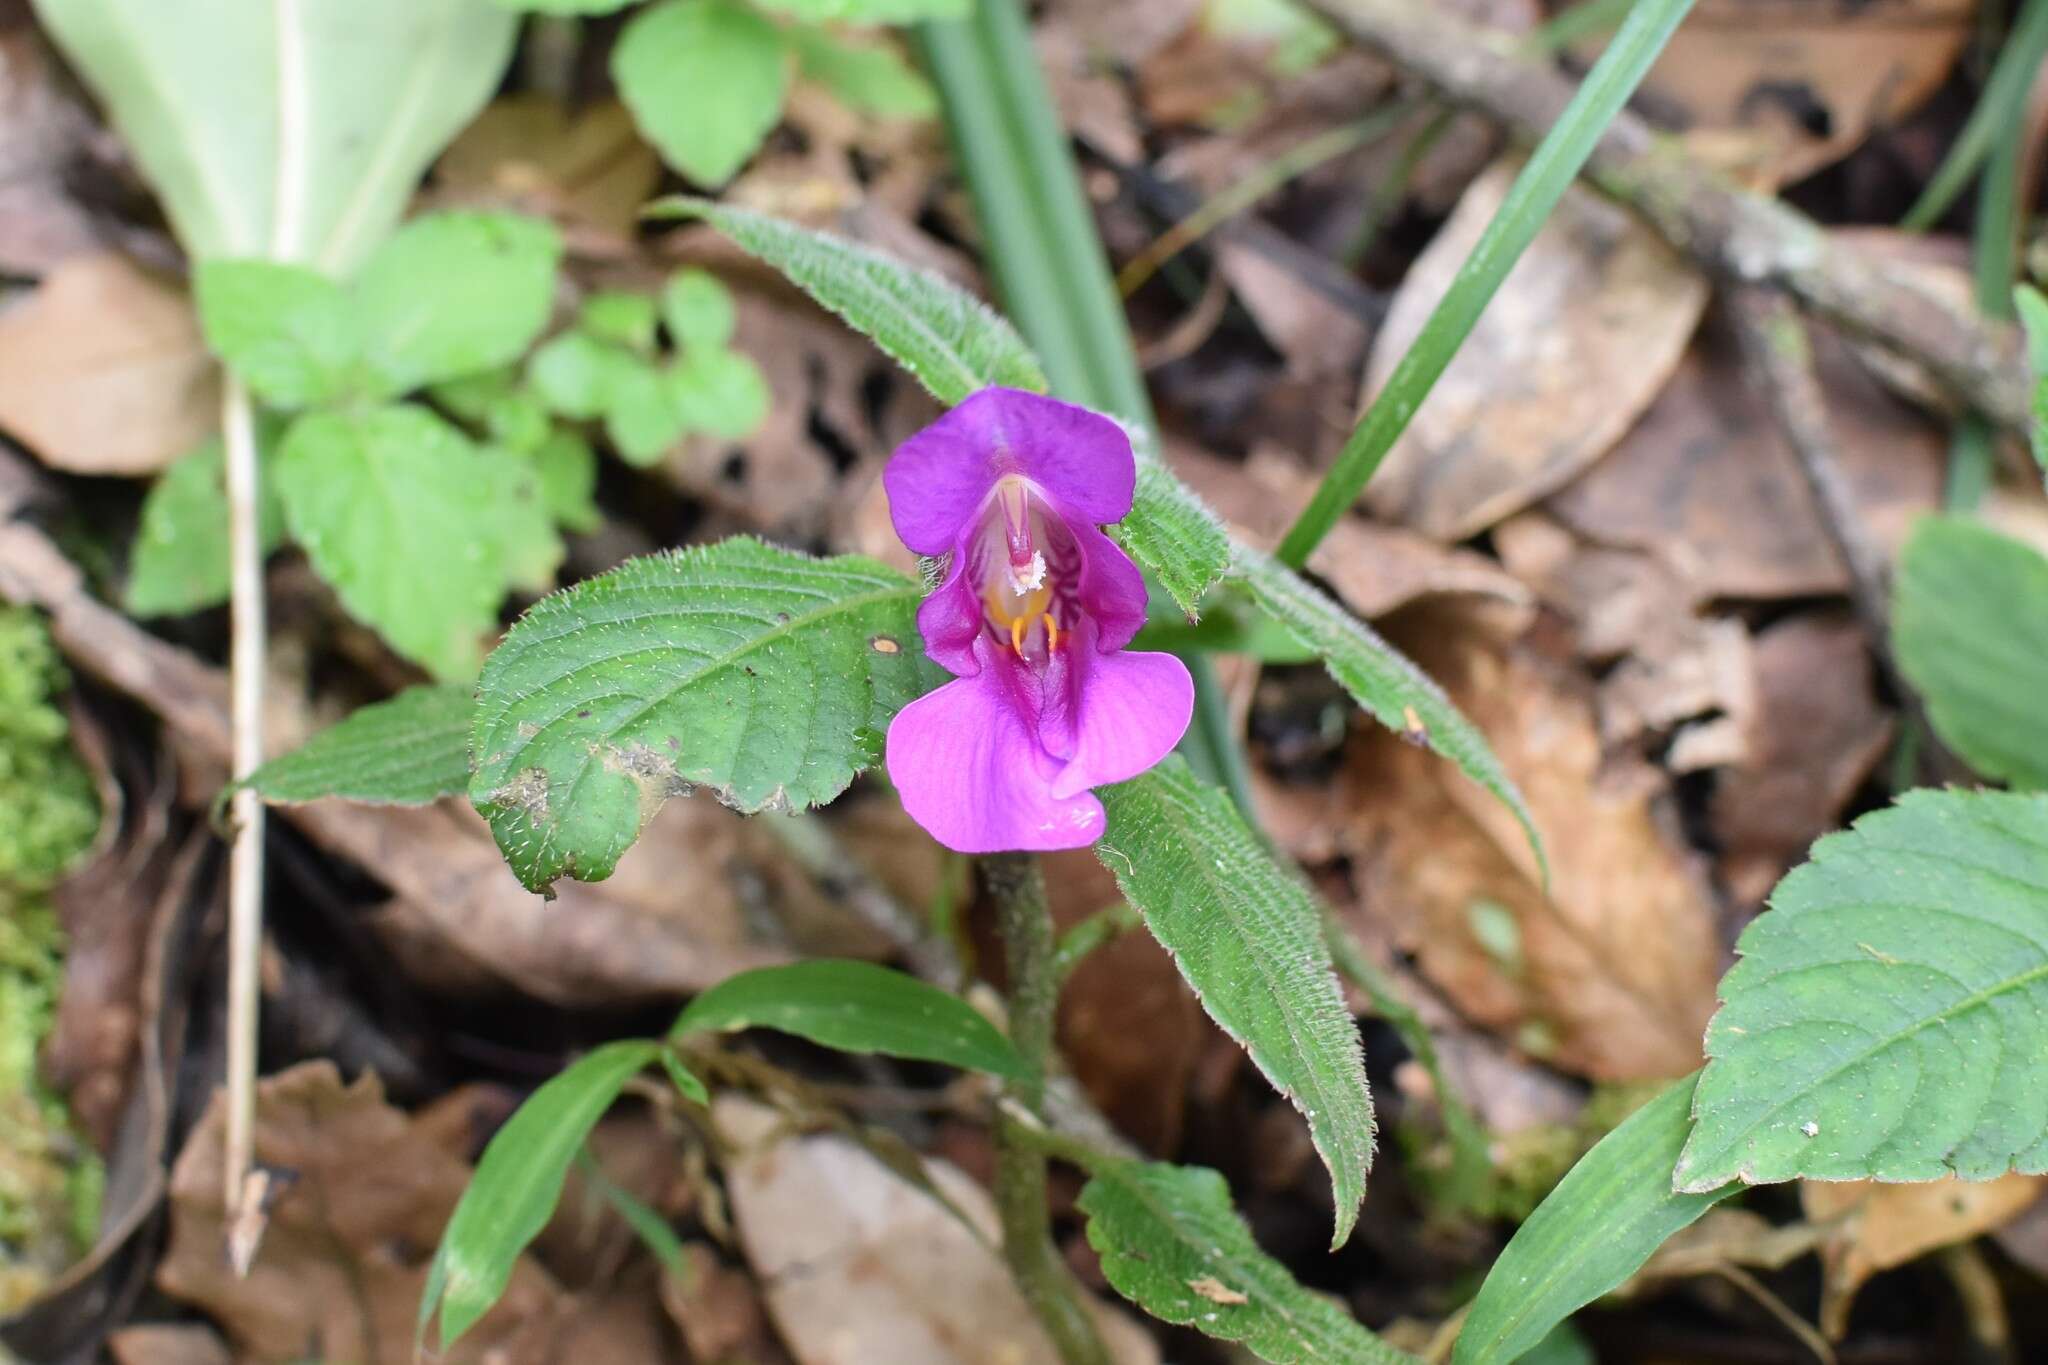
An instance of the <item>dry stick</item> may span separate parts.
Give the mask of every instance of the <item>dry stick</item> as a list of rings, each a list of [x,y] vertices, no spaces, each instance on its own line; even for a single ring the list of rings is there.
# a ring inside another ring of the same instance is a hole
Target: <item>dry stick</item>
[[[1027,1077],[1010,1085],[1007,1096],[1030,1115],[1029,1122],[1001,1105],[996,1116],[997,1159],[995,1193],[1003,1234],[1003,1251],[1014,1278],[1066,1365],[1111,1365],[1110,1358],[1081,1299],[1076,1283],[1052,1241],[1047,1200],[1047,1154],[1031,1132],[1044,1103],[1044,1080],[1051,1061],[1059,981],[1054,965],[1055,939],[1041,870],[1034,855],[1001,853],[982,859],[983,874],[997,909],[1008,960],[1011,1040],[1027,1065]]]
[[[1974,316],[1893,273],[1887,265],[1837,241],[1811,219],[1772,198],[1746,192],[1626,111],[1615,117],[1590,160],[1587,175],[1599,189],[1631,206],[1702,268],[1735,284],[1766,286],[1796,295],[1814,313],[1915,363],[1946,390],[2010,429],[2025,430],[2031,391],[2015,328],[1987,328]],[[1520,138],[1533,141],[1549,129],[1574,94],[1573,83],[1546,63],[1515,54],[1513,37],[1463,23],[1423,0],[1304,0],[1351,39],[1381,52],[1455,101],[1505,124]]]

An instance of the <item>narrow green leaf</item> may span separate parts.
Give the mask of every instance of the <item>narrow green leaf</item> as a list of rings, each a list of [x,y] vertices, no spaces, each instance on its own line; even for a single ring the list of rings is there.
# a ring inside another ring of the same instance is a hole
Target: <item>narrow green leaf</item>
[[[1240,545],[1233,561],[1232,578],[1249,590],[1258,605],[1325,661],[1326,667],[1362,707],[1385,726],[1421,742],[1453,762],[1512,811],[1526,834],[1543,876],[1548,877],[1543,844],[1525,802],[1480,733],[1424,673],[1341,606],[1267,555]]]
[[[2048,559],[2029,546],[1967,518],[1929,516],[1917,524],[1902,553],[1895,590],[1893,645],[1900,669],[1925,700],[1930,721],[1941,740],[1983,774],[2022,787],[2048,787],[2048,627]]]
[[[795,28],[789,34],[798,55],[801,75],[822,85],[851,109],[881,117],[928,118],[938,113],[938,97],[932,86],[890,47],[847,41],[815,28]]]
[[[287,410],[331,402],[345,396],[358,377],[360,361],[359,330],[343,288],[319,273],[303,267],[258,260],[200,261],[194,275],[195,305],[209,347],[266,404]]]
[[[1578,174],[1614,116],[1621,110],[1690,8],[1694,0],[1638,0],[1553,127],[1541,141],[1444,296],[1371,405],[1309,503],[1281,543],[1276,558],[1296,570],[1353,503],[1430,392],[1499,287]]]
[[[1810,860],[1780,881],[1765,912],[1744,931],[1705,1040],[1709,1059],[1694,1097],[1695,1126],[1677,1165],[1676,1188],[1701,1193],[1731,1182],[1762,1183],[1795,1179],[1908,1181],[2048,1171],[2048,794],[1921,790],[1815,844]]]
[[[636,14],[622,33],[611,58],[612,76],[639,128],[667,162],[700,185],[721,186],[750,159],[779,120],[789,77],[789,60],[778,28],[750,9],[731,0],[664,0]]]
[[[548,320],[561,242],[555,228],[540,220],[509,213],[444,212],[427,215],[405,225],[377,250],[355,282],[352,295],[370,366],[393,396],[433,383],[509,364],[524,354]]]
[[[801,807],[830,800],[880,756],[884,729],[895,712],[938,679],[919,648],[914,616],[921,586],[877,561],[855,556],[818,560],[746,538],[633,561],[540,601],[508,634],[483,669],[473,738],[477,767],[470,794],[523,883],[540,891],[562,875],[602,880],[666,798],[705,784],[742,812]]]
[[[294,422],[272,467],[292,534],[351,613],[377,629],[393,646],[444,679],[472,676],[507,584],[505,547],[499,543],[504,487],[487,456],[459,431],[423,407],[404,404],[369,409],[308,413]]]
[[[1523,1359],[1574,1312],[1628,1280],[1663,1243],[1740,1187],[1730,1186],[1699,1195],[1674,1192],[1671,1177],[1687,1132],[1696,1075],[1676,1083],[1623,1122],[1580,1159],[1517,1232],[1492,1267],[1464,1322],[1453,1356],[1454,1365],[1506,1365]]]
[[[2026,0],[1961,133],[1900,224],[1912,232],[1930,228],[1943,216],[1988,157],[1997,132],[2022,124],[2027,97],[2048,55],[2048,1]]]
[[[687,1069],[671,1047],[664,1046],[661,1061],[678,1093],[697,1104],[709,1106],[710,1096],[702,1081]]]
[[[1241,1043],[1269,1081],[1304,1114],[1315,1146],[1332,1178],[1336,1212],[1335,1246],[1343,1244],[1354,1225],[1372,1158],[1375,1124],[1357,1029],[1342,1000],[1314,900],[1300,882],[1283,870],[1221,791],[1197,781],[1180,758],[1172,757],[1149,773],[1100,792],[1109,820],[1096,852],[1220,1027]]]
[[[1282,1264],[1261,1251],[1233,1207],[1225,1179],[1213,1170],[1160,1163],[1105,1161],[1094,1167],[1077,1205],[1088,1216],[1087,1239],[1101,1257],[1102,1273],[1119,1292],[1153,1316],[1221,1340],[1241,1343],[1273,1365],[1395,1365],[1417,1359],[1384,1343],[1328,1299],[1304,1289]]]
[[[984,1017],[957,997],[905,974],[861,961],[819,959],[753,970],[730,977],[696,997],[675,1022],[670,1036],[680,1038],[695,1032],[733,1032],[761,1026],[796,1035],[831,1048],[938,1062],[1010,1078],[1023,1078],[1028,1068],[1006,1038]]]
[[[294,804],[334,797],[375,804],[420,805],[466,791],[469,780],[468,744],[474,701],[469,687],[456,685],[417,686],[386,700],[360,708],[343,721],[318,734],[297,749],[260,767],[244,781],[271,803]]]
[[[675,272],[663,285],[659,312],[674,344],[680,349],[723,348],[730,342],[736,325],[736,311],[730,294],[715,276],[701,269],[692,268]]]
[[[828,233],[815,232],[751,211],[696,199],[672,197],[649,210],[653,216],[701,218],[751,254],[768,263],[900,363],[943,403],[955,404],[979,388],[998,385],[1043,392],[1047,384],[1037,359],[1009,323],[949,281]]]
[[[2031,407],[2031,446],[2036,459],[2048,475],[2048,298],[2030,285],[2019,285],[2014,292],[2014,307],[2027,336],[2030,368],[2035,385]]]
[[[588,1135],[631,1078],[663,1053],[662,1045],[649,1039],[609,1043],[586,1055],[536,1090],[487,1145],[470,1183],[453,1212],[428,1273],[418,1320],[421,1335],[439,1312],[441,1350],[446,1351],[496,1303],[508,1283],[517,1258],[545,1226],[558,1202],[569,1166]]]
[[[128,612],[144,618],[188,613],[227,602],[229,595],[228,519],[222,442],[215,436],[171,465],[158,479],[144,500],[123,600]],[[260,545],[266,554],[282,541],[284,528],[283,514],[271,479],[260,482]],[[259,445],[267,451],[274,442],[274,432],[259,431]]]

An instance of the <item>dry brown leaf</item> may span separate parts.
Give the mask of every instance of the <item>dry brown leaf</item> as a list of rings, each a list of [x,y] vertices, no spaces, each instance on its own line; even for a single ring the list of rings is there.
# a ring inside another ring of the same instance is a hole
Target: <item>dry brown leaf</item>
[[[452,143],[436,165],[437,196],[455,203],[496,205],[545,216],[572,230],[581,229],[625,247],[636,233],[640,209],[652,195],[662,173],[657,155],[639,136],[625,107],[611,100],[573,114],[547,95],[528,91],[492,102]]]
[[[1843,1337],[1856,1293],[1871,1276],[1912,1260],[1929,1251],[1973,1239],[2008,1222],[2035,1203],[2048,1185],[2048,1177],[2012,1173],[1987,1182],[1965,1181],[1952,1177],[1938,1181],[1898,1184],[1871,1182],[1800,1182],[1801,1203],[1809,1220],[1832,1224],[1820,1248],[1824,1273],[1820,1326],[1831,1340]]]
[[[801,1365],[1056,1365],[1057,1356],[995,1249],[998,1235],[993,1204],[986,1191],[944,1161],[927,1162],[932,1181],[978,1228],[978,1237],[934,1199],[899,1178],[861,1147],[841,1135],[789,1135],[776,1112],[736,1096],[721,1096],[713,1107],[712,1124],[731,1153],[726,1165],[727,1188],[739,1237],[781,1336]],[[1091,1303],[1112,1355],[1119,1365],[1157,1365],[1160,1356],[1149,1335],[1121,1312]]]
[[[137,476],[156,472],[195,446],[218,425],[220,372],[206,349],[187,296],[116,253],[103,252],[73,257],[48,274],[33,295],[0,314],[0,425],[52,467],[79,474]]]
[[[344,1086],[331,1063],[311,1061],[266,1079],[258,1087],[255,1160],[278,1176],[278,1190],[260,1250],[247,1278],[237,1279],[223,1254],[222,1181],[224,1098],[217,1093],[173,1169],[171,1239],[156,1276],[162,1292],[205,1310],[240,1348],[261,1361],[335,1360],[367,1365],[406,1365],[412,1358],[415,1319],[433,1249],[470,1176],[468,1162],[444,1145],[432,1124],[388,1107],[373,1075]],[[564,1302],[560,1291],[536,1265],[522,1257],[498,1306],[445,1359],[479,1361],[507,1351],[534,1360],[521,1343],[548,1333]]]
[[[1689,129],[1737,129],[1768,138],[1779,183],[1801,178],[1847,155],[1873,131],[1894,124],[1926,101],[1940,86],[1973,33],[1975,0],[1896,0],[1875,6],[1864,0],[1705,0],[1672,38],[1644,83],[1642,99]]]
[[[94,130],[91,115],[57,79],[57,65],[32,22],[0,18],[7,31],[0,32],[0,272],[36,276],[73,256],[103,244],[93,218],[66,185],[67,170],[84,152]]]
[[[233,1359],[225,1343],[213,1328],[198,1324],[151,1324],[125,1328],[109,1338],[108,1347],[117,1365],[233,1365]]]
[[[680,1265],[664,1274],[661,1293],[663,1307],[682,1334],[694,1362],[744,1361],[749,1365],[779,1365],[789,1359],[770,1330],[758,1290],[748,1275],[724,1263],[709,1245],[693,1242],[684,1246]]]
[[[1731,335],[1711,317],[1664,391],[1609,455],[1545,504],[1552,514],[1595,543],[1641,549],[1668,564],[1697,596],[1766,599],[1839,593],[1847,587],[1847,573],[1816,514],[1804,480],[1775,420],[1746,379]],[[1815,349],[1840,465],[1868,531],[1878,544],[1896,551],[1913,521],[1937,502],[1947,438],[1926,419],[1884,390],[1828,333],[1815,330]]]
[[[1874,669],[1867,638],[1856,622],[1840,617],[1801,615],[1767,627],[1754,641],[1758,702],[1750,720],[1746,760],[1719,775],[1709,815],[1721,854],[1722,877],[1736,903],[1754,907],[1818,836],[1835,827],[1849,799],[1888,749],[1895,725],[1874,694]]]
[[[1664,810],[1665,779],[1638,758],[1602,755],[1588,680],[1521,641],[1503,645],[1440,605],[1407,614],[1388,625],[1390,638],[1438,680],[1486,736],[1532,810],[1551,862],[1550,895],[1542,894],[1524,836],[1505,809],[1428,753],[1383,732],[1361,730],[1348,756],[1341,797],[1354,811],[1348,834],[1357,893],[1350,917],[1385,917],[1424,973],[1470,1017],[1508,1036],[1527,1053],[1595,1079],[1621,1080],[1682,1074],[1696,1065],[1722,955],[1707,891]]]
[[[1367,498],[1377,513],[1444,540],[1463,539],[1559,488],[1603,455],[1655,397],[1695,328],[1708,299],[1708,283],[1635,215],[1584,188],[1572,188],[1523,255],[1380,469]],[[1376,395],[1411,344],[1505,197],[1519,163],[1504,159],[1477,179],[1406,277],[1374,345],[1365,390]]]

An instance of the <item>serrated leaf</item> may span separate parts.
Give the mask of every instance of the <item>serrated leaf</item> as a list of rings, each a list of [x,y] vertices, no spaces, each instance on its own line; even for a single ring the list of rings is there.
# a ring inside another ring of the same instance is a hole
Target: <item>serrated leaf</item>
[[[138,618],[182,614],[227,602],[229,596],[230,570],[227,536],[228,519],[222,442],[214,437],[167,468],[152,487],[143,504],[123,603]],[[271,479],[260,480],[259,537],[265,554],[281,543],[284,528],[282,511]],[[273,440],[267,430],[259,434],[259,445],[267,451]]]
[[[2027,338],[2030,368],[2035,384],[2031,407],[2031,447],[2037,461],[2048,475],[2048,298],[2032,286],[2022,285],[2015,289],[2015,306]]]
[[[336,797],[373,804],[422,805],[468,790],[469,777],[468,749],[474,701],[467,685],[418,685],[384,701],[365,706],[296,749],[261,766],[243,782],[272,803],[294,804]]]
[[[483,635],[494,627],[507,580],[505,548],[499,541],[504,486],[487,456],[452,426],[421,406],[407,405],[305,414],[293,424],[274,463],[276,485],[293,536],[351,613],[377,629],[394,647],[444,679],[468,678],[476,671]]]
[[[198,263],[194,277],[195,305],[208,346],[266,404],[288,410],[335,401],[346,395],[359,376],[360,334],[343,288],[310,268],[259,260],[211,260]]]
[[[627,25],[612,53],[611,71],[620,94],[646,138],[670,165],[697,183],[712,187],[722,185],[750,159],[780,118],[789,76],[788,55],[777,27],[733,0],[665,0],[640,12]]]
[[[508,213],[442,212],[408,222],[376,251],[353,285],[353,300],[369,366],[392,396],[435,382],[506,365],[523,355],[547,322],[562,242],[554,228],[541,220]]]
[[[2027,545],[1967,518],[1930,516],[1917,523],[1901,555],[1895,589],[1893,644],[1899,667],[1925,701],[1930,722],[1942,741],[1984,775],[2028,788],[2048,786],[2048,648],[2048,559]]]
[[[880,117],[929,118],[938,112],[938,96],[930,83],[889,46],[846,41],[819,29],[802,27],[791,30],[790,39],[798,54],[800,75],[819,83],[850,108]]]
[[[1384,1343],[1328,1299],[1304,1289],[1282,1264],[1261,1251],[1233,1207],[1225,1179],[1213,1170],[1160,1163],[1105,1161],[1096,1166],[1077,1203],[1089,1219],[1086,1238],[1100,1256],[1103,1274],[1119,1292],[1153,1316],[1221,1340],[1241,1343],[1273,1365],[1356,1365],[1360,1362],[1413,1362],[1415,1358]]]
[[[1249,590],[1255,602],[1302,643],[1322,657],[1329,672],[1365,711],[1387,726],[1447,758],[1509,808],[1527,836],[1543,877],[1548,879],[1547,861],[1541,838],[1525,802],[1482,735],[1423,672],[1348,611],[1267,554],[1236,545],[1230,576]]]
[[[1315,903],[1303,885],[1281,868],[1222,791],[1199,782],[1176,755],[1147,774],[1099,792],[1109,818],[1096,852],[1218,1024],[1244,1047],[1267,1079],[1305,1115],[1314,1145],[1331,1173],[1336,1211],[1335,1245],[1342,1245],[1354,1225],[1372,1160],[1375,1123],[1357,1029],[1341,997]]]
[[[602,880],[666,798],[704,784],[742,812],[830,801],[880,755],[884,729],[895,712],[938,679],[918,645],[914,616],[921,586],[877,561],[855,555],[819,560],[743,538],[634,561],[541,601],[513,627],[483,669],[473,742],[478,767],[470,792],[515,871],[529,888],[541,891],[560,876]]]
[[[974,0],[761,0],[762,6],[810,23],[838,20],[862,23],[906,24],[919,21],[963,18],[969,13]]]
[[[943,403],[954,405],[979,388],[995,385],[1045,392],[1048,380],[1032,351],[1007,321],[953,283],[831,234],[805,229],[766,215],[698,199],[674,198],[659,202],[649,212],[660,216],[702,218],[751,254],[769,264],[901,364]]]
[[[736,312],[730,294],[716,278],[702,269],[691,268],[676,272],[665,282],[661,297],[661,315],[672,340],[679,349],[706,348],[724,348],[730,341],[736,325]]]
[[[1132,510],[1110,533],[1156,579],[1190,620],[1197,618],[1200,598],[1226,574],[1230,561],[1230,541],[1219,519],[1202,501],[1163,466],[1144,440],[1133,440],[1138,457],[1138,475]]]
[[[755,433],[769,416],[771,397],[765,376],[748,356],[728,349],[706,349],[689,352],[671,366],[662,378],[668,402],[679,420],[691,431],[704,432],[728,440],[740,440]]]
[[[446,1351],[495,1304],[504,1291],[518,1257],[545,1226],[561,1194],[568,1167],[588,1135],[631,1078],[663,1053],[661,1044],[647,1039],[610,1043],[587,1054],[535,1091],[490,1141],[448,1223],[428,1273],[418,1320],[421,1334],[439,1311],[441,1350]]]
[[[1630,1116],[1577,1162],[1515,1234],[1492,1267],[1466,1317],[1453,1354],[1454,1365],[1504,1365],[1526,1359],[1569,1315],[1628,1280],[1663,1243],[1739,1187],[1731,1186],[1703,1194],[1679,1194],[1672,1189],[1672,1172],[1687,1133],[1696,1077],[1685,1077]]]
[[[678,1039],[694,1032],[732,1032],[759,1026],[793,1034],[834,1049],[931,1061],[1021,1079],[1028,1069],[1011,1044],[987,1019],[957,997],[903,973],[864,962],[820,959],[752,970],[730,977],[697,996],[677,1019],[670,1035]]]
[[[1788,874],[1737,943],[1741,959],[1722,981],[1722,1005],[1706,1032],[1707,1063],[1694,1097],[1694,1128],[1676,1168],[1675,1188],[1701,1193],[1735,1180],[1758,1184],[1796,1178],[1904,1181],[2048,1171],[2048,794],[1922,790],[1815,844],[1810,861]]]

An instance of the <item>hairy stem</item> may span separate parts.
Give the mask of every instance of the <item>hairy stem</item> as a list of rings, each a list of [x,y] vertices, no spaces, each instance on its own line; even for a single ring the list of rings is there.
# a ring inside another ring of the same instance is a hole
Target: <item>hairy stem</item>
[[[997,1112],[996,1200],[1003,1233],[1004,1253],[1012,1274],[1066,1365],[1110,1365],[1110,1357],[1051,1238],[1047,1196],[1047,1154],[1025,1120],[1002,1107]],[[1008,1099],[1037,1119],[1044,1105],[1059,985],[1055,961],[1056,941],[1038,861],[1028,854],[1000,854],[983,859],[983,875],[997,906],[1010,979],[1009,1018],[1012,1041],[1029,1069],[1026,1078],[1009,1086]]]

